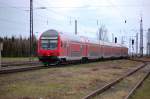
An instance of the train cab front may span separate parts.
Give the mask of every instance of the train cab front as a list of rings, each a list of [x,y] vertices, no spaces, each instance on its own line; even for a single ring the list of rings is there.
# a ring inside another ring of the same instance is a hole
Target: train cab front
[[[59,62],[59,57],[58,59],[60,52],[59,53],[60,46],[59,48],[60,44],[59,45],[60,38],[58,32],[55,30],[49,30],[43,33],[42,34],[39,40],[38,45],[38,52],[39,60],[45,64],[46,65],[58,64]]]

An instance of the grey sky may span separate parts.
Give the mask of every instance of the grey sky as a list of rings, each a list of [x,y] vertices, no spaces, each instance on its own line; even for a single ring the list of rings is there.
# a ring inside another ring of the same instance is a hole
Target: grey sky
[[[150,1],[148,0],[33,0],[34,2],[34,33],[38,36],[42,32],[48,29],[52,28],[57,29],[61,31],[65,31],[70,33],[74,33],[74,20],[77,19],[78,21],[78,31],[80,35],[85,35],[87,36],[96,38],[96,34],[98,30],[97,21],[96,23],[97,19],[99,22],[99,26],[101,25],[105,25],[108,30],[109,34],[109,38],[111,39],[111,37],[112,33],[120,38],[123,36],[135,35],[136,32],[139,32],[139,26],[140,16],[144,17],[143,18],[143,22],[144,30],[146,30],[150,27],[150,23],[149,21],[150,15],[148,10],[150,9]],[[11,35],[19,36],[21,35],[26,37],[29,36],[29,1],[31,0],[0,0],[0,36],[13,36]],[[48,7],[45,9],[38,9],[38,7]],[[126,20],[128,21],[125,25],[124,21]]]

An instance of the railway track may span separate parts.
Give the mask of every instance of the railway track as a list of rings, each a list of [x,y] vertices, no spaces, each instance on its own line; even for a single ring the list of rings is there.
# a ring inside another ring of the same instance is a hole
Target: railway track
[[[27,71],[32,70],[41,69],[45,66],[43,66],[39,63],[41,62],[35,61],[30,62],[32,61],[28,61],[24,62],[10,62],[2,63],[2,69],[0,70],[0,74],[5,74],[19,72]]]
[[[124,99],[129,99],[134,93],[138,87],[140,87],[145,80],[147,77],[148,79],[149,74],[150,76],[150,71],[147,73],[146,74],[135,86]]]
[[[2,67],[15,66],[27,65],[28,63],[28,65],[32,64],[30,65],[35,64],[39,64],[41,62],[35,61],[27,61],[23,62],[8,62],[2,63]]]
[[[4,63],[3,62],[2,67],[6,69],[1,69],[0,72],[0,74],[7,74],[11,73],[20,72],[32,70],[42,69],[46,68],[50,68],[53,67],[53,68],[57,67],[58,68],[64,66],[65,67],[71,65],[77,65],[82,63],[80,61],[68,62],[55,65],[47,66],[44,65],[38,61],[34,61],[32,62],[28,61],[26,62],[13,62],[15,63],[11,62]],[[97,62],[95,61],[90,61],[86,63],[83,64],[87,64],[91,62]],[[28,65],[34,65],[32,66],[26,66]]]
[[[17,62],[12,64],[8,64],[8,63],[4,65],[3,63],[2,68],[0,71],[0,74],[6,74],[20,72],[34,70],[40,69],[44,69],[54,67],[52,68],[58,67],[56,68],[64,66],[75,65],[79,64],[79,62],[77,63],[68,63],[70,62],[66,63],[58,64],[57,65],[45,66],[39,62],[35,61],[37,62],[19,62],[21,63]],[[29,66],[30,65],[32,66]]]
[[[20,72],[27,71],[40,69],[47,68],[42,65],[36,65],[38,66],[34,65],[36,66],[22,66],[10,68],[7,68],[0,70],[0,74],[6,74]]]
[[[118,84],[126,78],[134,74],[148,65],[148,61],[144,62],[146,61],[142,61],[140,60],[140,62],[143,62],[143,64],[139,66],[135,69],[125,74],[121,77],[111,82],[100,88],[99,88],[96,90],[88,94],[87,96],[83,97],[83,99],[92,99],[96,97],[109,90]],[[129,94],[123,99],[129,99],[131,96],[135,91],[143,82],[149,75],[150,73],[150,69],[145,75],[136,85],[132,90],[130,90]],[[132,60],[135,61],[139,61],[139,60]]]

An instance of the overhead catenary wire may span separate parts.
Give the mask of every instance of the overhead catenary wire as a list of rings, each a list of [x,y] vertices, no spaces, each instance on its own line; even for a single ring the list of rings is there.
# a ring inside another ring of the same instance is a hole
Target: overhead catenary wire
[[[36,1],[34,3],[38,4],[36,5],[42,5],[39,7],[36,8],[40,8],[42,6],[42,8],[43,8],[49,13],[53,13],[60,16],[61,17],[68,18],[69,20],[69,24],[71,22],[72,23],[72,19],[73,20],[79,20],[79,17],[77,17],[61,14],[63,13],[58,13],[54,11],[53,10],[46,7],[43,7],[45,6],[41,4],[43,3],[40,3]],[[80,22],[81,25],[80,30],[81,30],[82,25],[85,26]],[[83,27],[82,30],[83,31],[84,31]],[[43,1],[42,0],[42,2],[43,2]],[[47,4],[48,4],[48,3],[47,2]],[[65,25],[65,24],[64,23],[64,25]],[[71,24],[72,25],[74,24]],[[74,21],[73,22],[74,23]]]
[[[89,8],[93,8],[106,7],[114,8],[115,7],[150,7],[150,5],[114,5],[116,6],[112,5],[94,5],[90,6],[67,6],[69,7],[63,6],[46,6],[46,8],[50,8],[54,9],[52,8],[59,9],[69,9],[67,8],[74,9],[80,9]],[[28,8],[30,7],[20,6],[8,6],[10,7],[6,6],[0,6],[0,8],[22,8],[23,9]],[[40,7],[40,6],[39,5],[39,7]],[[37,6],[37,8],[38,8],[38,7]]]
[[[11,23],[21,24],[30,23],[28,21],[22,22],[21,20],[21,22],[16,20],[12,20],[12,18],[6,19],[6,17],[4,18],[0,18],[1,21],[5,21]],[[10,5],[6,3],[2,2],[0,2],[0,3],[4,3],[2,4],[7,5],[8,8],[13,8],[13,6]],[[15,8],[17,12],[17,10],[19,10],[23,12],[23,11],[26,12],[22,9],[19,9],[14,7]],[[26,20],[28,19],[24,19],[22,20]],[[25,14],[26,14],[26,13],[25,12]]]
[[[63,15],[52,10],[45,8],[42,4],[36,1],[33,2],[38,5],[42,5],[43,6],[37,7],[34,8],[39,9],[46,11],[48,13],[45,13],[46,17],[53,20],[50,21],[56,20],[54,21],[59,21],[58,20],[51,17],[50,18],[51,14],[52,13],[53,13],[60,16],[61,18],[61,16],[65,17],[65,15]],[[55,22],[55,24],[60,26],[65,25],[60,22],[58,23]],[[43,9],[41,9],[41,8],[42,8]],[[39,14],[38,13],[38,15],[39,15]],[[40,16],[41,16],[41,15],[40,14]],[[43,16],[42,17],[43,19]],[[44,15],[44,17],[45,17],[45,16]]]
[[[148,4],[146,5],[138,5],[134,4],[126,5],[125,4],[119,5],[110,4],[108,5],[98,5],[84,6],[56,6],[58,5],[52,6],[44,6],[47,8],[45,10],[47,11],[46,15],[45,13],[46,17],[50,18],[48,20],[52,17],[47,13],[53,13],[57,15],[60,15],[60,18],[62,15],[65,19],[65,17],[68,18],[66,17],[70,18],[70,17],[69,15],[65,15],[61,13],[59,13],[56,11],[53,10],[58,8],[59,9],[67,8],[67,9],[71,8],[69,9],[74,8],[78,8],[76,9],[80,8],[78,9],[82,8],[80,9],[85,8],[89,8],[96,7],[94,8],[99,7],[111,7],[116,9],[116,7],[133,7],[146,6],[150,6]],[[20,9],[19,8],[22,10],[27,9],[30,7],[22,6],[11,6],[13,7],[9,6],[11,7],[8,6],[8,8],[13,8],[18,9],[16,8]],[[39,5],[43,5],[40,3],[43,2],[50,3],[45,1],[34,0],[34,3],[41,2],[34,8],[37,9],[35,8],[40,8],[41,6]],[[37,15],[41,17],[41,20],[45,20],[46,22],[46,19],[43,19],[43,15],[36,13]],[[97,19],[92,18],[94,19],[86,19],[89,21],[94,20],[94,21]],[[57,20],[55,21],[59,21],[59,20],[52,18],[54,19],[50,21],[52,21]],[[73,16],[71,16],[72,18],[71,17],[72,20],[76,18]],[[59,22],[59,26],[62,25],[62,22]],[[4,6],[0,6],[0,7],[4,8],[2,7],[6,7]],[[58,22],[55,22],[55,24],[58,24]],[[83,22],[80,22],[80,24],[83,24]],[[123,16],[121,15],[120,15],[121,17]],[[36,16],[35,18],[37,18]],[[122,19],[124,19],[123,17]],[[39,18],[38,20],[40,20]]]
[[[1,23],[2,22],[6,22],[4,23],[8,22],[6,23],[16,24],[10,27],[7,28],[11,28],[11,31],[13,27],[14,29],[12,30],[18,30],[18,25],[20,29],[21,26],[22,28],[23,29],[28,29],[24,27],[26,25],[24,24],[29,24],[29,18],[25,19],[21,19],[24,20],[25,20],[25,22],[21,21],[16,20],[18,19],[14,20],[13,19],[13,18],[5,19],[8,17],[3,18],[0,18]],[[19,7],[19,8],[12,5],[6,4],[8,3],[4,3],[2,4],[8,7],[6,8],[15,9],[15,13],[16,11],[19,12],[17,11],[21,12],[24,12],[29,11],[29,7]],[[40,25],[42,21],[43,24],[43,22],[47,22],[48,21],[44,18],[43,17],[46,15],[47,17],[48,18],[52,18],[49,16],[47,16],[47,14],[43,15],[41,14],[36,13],[36,15],[34,16],[39,16],[39,17],[34,17],[34,21],[35,19],[37,20],[33,22],[36,22],[40,20]],[[56,22],[57,20],[53,18],[51,21],[51,23],[55,24],[59,26],[62,26],[61,21],[59,24]],[[5,9],[5,7],[1,7],[4,9]],[[36,9],[35,9],[33,10],[38,10]],[[0,9],[3,10],[1,8]],[[29,14],[28,12],[27,14]],[[41,18],[39,18],[40,16]]]
[[[4,18],[0,18],[0,21],[11,23],[15,23],[17,25],[21,27],[24,27],[24,24],[29,24],[29,21],[22,22],[24,21],[21,22],[16,20],[9,19],[11,18],[8,19]],[[12,5],[10,5],[6,3],[2,2],[4,5],[7,5],[7,7],[0,7],[1,8],[6,8],[17,9],[14,11],[19,11],[24,12],[29,11],[29,7],[16,7]],[[40,14],[36,13],[36,15],[42,17],[40,18],[35,17],[35,19],[43,21],[43,22],[46,21],[45,18],[43,20],[43,16]],[[25,20],[30,20],[28,18],[26,19],[22,19]],[[61,25],[60,26],[62,25],[57,23],[57,25]],[[54,20],[55,20],[54,18],[51,22]],[[52,22],[55,23],[56,24],[56,22]],[[28,12],[28,14],[29,14],[29,13]]]

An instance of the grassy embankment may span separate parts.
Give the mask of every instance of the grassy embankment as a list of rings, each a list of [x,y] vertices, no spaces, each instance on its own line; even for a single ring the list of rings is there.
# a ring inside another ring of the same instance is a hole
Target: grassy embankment
[[[150,77],[148,77],[146,81],[142,84],[142,86],[138,89],[137,90],[135,93],[130,99],[150,99]]]

